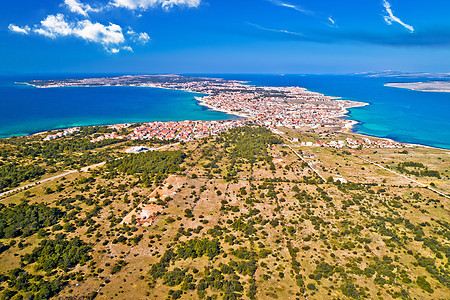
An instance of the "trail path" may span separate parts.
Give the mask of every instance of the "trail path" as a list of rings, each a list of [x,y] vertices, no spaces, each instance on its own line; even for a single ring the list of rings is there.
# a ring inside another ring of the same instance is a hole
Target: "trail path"
[[[37,181],[38,182],[31,183],[27,185],[16,188],[13,189],[2,193],[0,193],[0,199],[5,197],[10,194],[23,190],[25,190],[40,184],[56,179],[72,174],[77,172],[79,171],[73,170],[52,177]]]
[[[404,175],[389,169],[377,163],[371,161],[362,157],[355,155],[357,157],[362,160],[374,165],[387,171],[397,175],[406,179],[410,181],[428,189],[440,195],[449,199],[450,199],[450,196],[431,187],[427,185],[416,180],[410,178]]]
[[[57,179],[74,173],[78,172],[78,170],[73,170],[48,178],[44,179],[22,186],[13,189],[0,193],[0,199],[2,199],[9,195],[14,193],[17,192],[28,189],[40,184]],[[107,161],[95,164],[81,168],[81,172],[88,172],[90,169],[102,166],[107,163],[105,162]],[[179,142],[177,143],[165,145],[155,148],[150,149],[150,151],[154,151],[159,150],[170,147],[170,146],[174,146],[179,144]],[[116,158],[118,159],[122,158],[121,156],[120,158]]]

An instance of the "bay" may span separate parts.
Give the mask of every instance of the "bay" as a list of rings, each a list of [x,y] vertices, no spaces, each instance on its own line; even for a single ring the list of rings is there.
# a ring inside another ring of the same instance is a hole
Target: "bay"
[[[368,77],[364,75],[243,75],[239,74],[233,75],[213,75],[227,79],[244,80],[254,85],[279,86],[298,86],[330,96],[341,97],[345,99],[370,103],[370,105],[351,109],[348,118],[360,122],[354,127],[353,132],[384,138],[389,138],[400,142],[420,144],[435,147],[450,149],[450,93],[430,92],[415,91],[383,86],[389,82],[416,82],[432,80],[443,80],[438,78],[404,78],[382,77]]]
[[[0,77],[0,138],[25,135],[52,129],[65,128],[77,126],[114,124],[130,122],[201,120],[220,120],[233,119],[237,117],[212,110],[203,106],[198,105],[194,97],[202,95],[182,91],[140,87],[75,87],[53,88],[37,88],[21,84],[17,84],[14,82],[42,78],[36,76],[22,77]],[[83,75],[88,78],[93,75]]]
[[[194,98],[198,94],[181,91],[133,87],[86,87],[39,89],[24,85],[15,84],[15,82],[37,79],[86,78],[95,76],[90,74],[78,75],[40,76],[34,75],[7,77],[0,77],[0,138],[16,135],[26,135],[51,129],[90,125],[100,125],[133,122],[200,120],[220,120],[233,119],[237,117],[211,110],[198,104]],[[331,96],[341,97],[345,99],[366,102],[371,105],[350,109],[348,118],[359,122],[354,128],[354,132],[385,138],[389,138],[397,141],[450,149],[450,93],[422,92],[383,86],[388,82],[412,82],[434,80],[430,78],[415,78],[369,77],[362,75],[271,75],[249,74],[189,74],[246,81],[250,84],[264,86],[299,86]],[[118,74],[105,74],[101,76],[114,76]]]

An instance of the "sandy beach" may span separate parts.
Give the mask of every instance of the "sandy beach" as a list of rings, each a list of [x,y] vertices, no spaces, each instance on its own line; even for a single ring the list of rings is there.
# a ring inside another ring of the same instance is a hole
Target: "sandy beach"
[[[198,101],[197,104],[199,105],[210,108],[212,110],[224,113],[231,115],[234,115],[246,119],[250,117],[250,116],[246,114],[233,111],[230,111],[222,109],[217,108],[209,104],[204,101],[203,97],[193,97]]]

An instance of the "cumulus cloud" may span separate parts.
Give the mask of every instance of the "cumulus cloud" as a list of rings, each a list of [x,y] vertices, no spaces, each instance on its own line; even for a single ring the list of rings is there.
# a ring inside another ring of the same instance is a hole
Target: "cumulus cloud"
[[[14,32],[23,34],[27,35],[30,31],[30,28],[28,26],[22,27],[17,26],[13,24],[10,24],[8,27],[8,29]]]
[[[59,36],[66,36],[74,34],[74,28],[70,24],[66,22],[63,14],[58,14],[56,15],[50,15],[45,18],[47,19],[42,20],[40,26],[35,26],[34,32],[51,38],[55,38]]]
[[[124,46],[123,48],[122,46],[122,49],[130,52],[134,52],[132,48],[133,47],[128,46]]]
[[[72,14],[76,14],[84,18],[80,19],[67,18],[63,13],[50,14],[38,24],[31,26],[25,26],[21,27],[14,24],[9,24],[8,29],[13,32],[26,35],[35,34],[54,39],[62,37],[75,37],[92,43],[101,44],[108,53],[117,53],[122,50],[126,51],[133,52],[133,48],[129,44],[147,44],[151,39],[149,35],[145,32],[136,32],[130,28],[124,33],[121,26],[113,23],[103,24],[89,20],[89,14],[119,7],[135,10],[145,11],[150,8],[159,7],[168,10],[176,6],[185,7],[196,7],[200,5],[201,0],[113,0],[103,1],[103,4],[99,4],[94,7],[84,2],[86,0],[62,0],[62,6],[66,7]]]
[[[392,25],[394,22],[399,24],[408,30],[412,33],[414,32],[414,27],[405,23],[400,19],[394,15],[392,10],[391,5],[387,0],[383,0],[383,5],[387,14],[384,17],[385,22],[389,25]]]
[[[52,38],[66,37],[70,36],[82,39],[89,42],[100,44],[110,53],[118,53],[121,49],[129,51],[133,51],[131,47],[125,44],[126,40],[122,30],[121,26],[111,23],[107,25],[102,24],[88,20],[84,20],[73,22],[68,22],[63,14],[59,14],[55,15],[49,15],[31,30],[29,26],[19,27],[13,24],[10,24],[9,29],[15,32],[27,34],[32,31],[37,34]],[[143,41],[147,42],[150,38],[147,33],[135,33],[137,41]]]
[[[137,39],[138,39],[138,41],[144,44],[146,44],[150,39],[149,35],[147,33],[143,32],[141,33],[140,33]]]
[[[133,10],[139,9],[140,10],[145,10],[150,8],[159,6],[165,9],[169,9],[175,7],[173,6],[187,7],[191,8],[200,6],[201,0],[113,0],[110,4],[117,7],[121,7]]]
[[[106,50],[109,51],[107,52],[114,54],[116,54],[120,52],[120,49],[116,48],[111,48]]]
[[[88,4],[84,4],[77,0],[64,0],[64,4],[68,7],[71,12],[79,14],[84,16],[87,17],[89,12],[98,12],[102,9],[98,8],[93,8]]]
[[[116,45],[121,44],[125,42],[124,36],[122,32],[122,28],[118,25],[110,23],[108,26],[98,23],[93,23],[88,20],[84,20],[77,23],[74,31],[74,35],[82,38],[86,40],[104,45]]]
[[[133,30],[129,27],[126,33],[130,38],[133,41],[138,43],[145,44],[149,42],[151,38],[150,37],[147,33],[144,32],[138,33]]]

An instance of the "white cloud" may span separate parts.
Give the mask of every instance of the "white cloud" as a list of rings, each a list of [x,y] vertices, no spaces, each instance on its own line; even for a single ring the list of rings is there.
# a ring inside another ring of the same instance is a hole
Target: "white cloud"
[[[159,6],[165,9],[169,9],[175,6],[182,6],[191,8],[200,6],[201,0],[112,0],[111,4],[114,6],[126,8],[132,10],[140,9],[141,10],[145,10],[154,7]]]
[[[125,42],[124,36],[122,32],[122,28],[118,25],[110,23],[108,26],[98,23],[93,23],[87,19],[82,21],[78,22],[77,26],[74,30],[74,34],[84,39],[92,42],[99,43],[105,45],[116,45],[121,44]]]
[[[88,13],[91,12],[98,12],[101,10],[96,8],[97,9],[92,8],[89,4],[84,4],[77,0],[64,0],[65,5],[67,5],[71,12],[76,13],[77,13],[86,17],[88,17]]]
[[[109,53],[116,54],[120,52],[120,49],[116,48],[112,48],[110,49],[106,49]]]
[[[132,48],[133,47],[128,46],[124,46],[123,48],[122,46],[122,49],[127,51],[134,52]]]
[[[41,26],[35,26],[33,31],[37,33],[48,37],[55,38],[59,36],[66,36],[71,35],[74,33],[73,29],[71,25],[65,21],[63,13],[55,15],[50,15],[45,19],[41,22]]]
[[[412,34],[414,31],[414,27],[405,23],[393,14],[393,12],[391,8],[391,4],[386,0],[383,0],[383,5],[386,10],[386,13],[389,15],[384,16],[384,19],[387,24],[390,25],[394,22],[399,24],[410,31]]]
[[[107,0],[112,2],[103,6],[98,6],[94,8],[89,5],[82,2],[84,0],[63,0],[63,4],[73,13],[84,16],[83,20],[75,19],[68,19],[65,15],[61,13],[49,15],[38,24],[31,26],[20,27],[14,24],[10,24],[7,28],[13,32],[27,35],[33,33],[54,39],[62,37],[75,37],[93,43],[101,44],[108,53],[117,53],[123,50],[133,52],[133,48],[127,43],[142,44],[146,44],[151,40],[150,36],[145,32],[136,32],[129,27],[125,36],[120,25],[110,23],[106,25],[97,22],[93,22],[88,19],[90,12],[99,12],[105,9],[115,7],[125,7],[131,9],[137,9],[144,10],[152,6],[158,6],[167,9],[177,6],[195,7],[199,5],[202,0]]]
[[[280,33],[291,35],[304,37],[304,34],[298,32],[294,32],[282,29],[276,29],[264,27],[253,23],[247,22],[250,25],[260,30],[271,32]]]
[[[144,44],[146,44],[150,39],[149,35],[147,33],[143,32],[144,33],[140,33],[138,37],[138,41],[139,41]]]
[[[147,33],[143,32],[139,33],[136,32],[130,28],[129,27],[126,33],[130,38],[132,41],[137,42],[143,44],[145,44],[149,42],[151,38],[150,37]]]
[[[71,36],[83,39],[83,40],[103,45],[108,52],[115,53],[119,51],[119,46],[123,45],[126,41],[122,31],[121,26],[111,23],[109,25],[105,25],[98,23],[93,23],[89,20],[84,20],[73,22],[68,22],[63,14],[59,14],[55,15],[49,15],[37,25],[34,26],[33,31],[37,34],[52,38],[64,37]],[[12,24],[9,25],[10,30],[21,33],[28,33],[31,29],[27,26],[21,28]]]
[[[27,35],[30,31],[30,28],[28,26],[22,27],[17,26],[13,24],[10,24],[8,27],[8,29],[14,32],[23,34]]]
[[[269,1],[275,5],[292,9],[307,15],[314,15],[314,12],[307,10],[302,7],[298,5],[295,5],[278,0],[267,0]]]
[[[319,19],[323,23],[330,27],[334,28],[338,28],[335,21],[332,17],[328,17],[323,14],[319,12],[312,11],[304,8],[301,6],[282,1],[283,0],[266,0],[274,5],[294,10],[303,14],[306,15]]]

